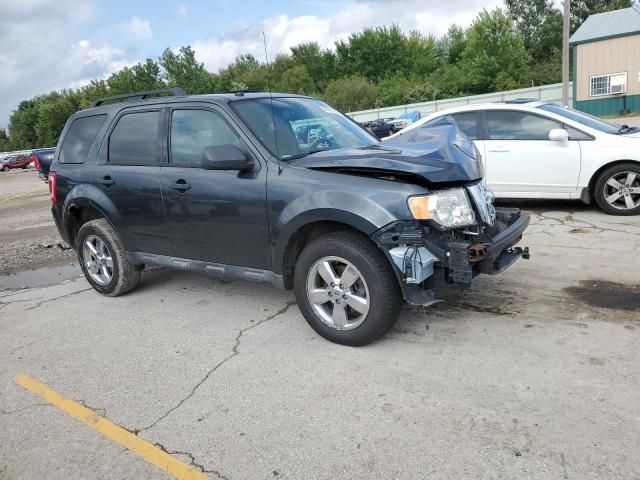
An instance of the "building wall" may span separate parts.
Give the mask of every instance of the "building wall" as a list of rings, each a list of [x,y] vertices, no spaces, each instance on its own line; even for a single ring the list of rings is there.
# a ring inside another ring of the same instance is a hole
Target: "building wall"
[[[576,106],[585,101],[598,101],[601,105],[603,100],[619,97],[621,95],[613,95],[590,97],[590,76],[627,72],[627,96],[640,95],[640,34],[626,36],[580,44],[574,47],[577,51],[575,78],[575,96]]]

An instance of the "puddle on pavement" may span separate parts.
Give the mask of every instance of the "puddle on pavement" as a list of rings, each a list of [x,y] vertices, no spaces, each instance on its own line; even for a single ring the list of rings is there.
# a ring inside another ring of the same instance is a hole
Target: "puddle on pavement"
[[[564,291],[583,302],[595,307],[622,310],[640,310],[640,285],[628,285],[614,282],[599,280],[585,280],[580,282],[579,286],[566,287]]]
[[[26,288],[41,287],[53,285],[60,283],[65,280],[76,278],[82,274],[80,267],[77,265],[68,265],[57,267],[45,267],[33,270],[30,270],[8,275],[0,275],[0,291]]]

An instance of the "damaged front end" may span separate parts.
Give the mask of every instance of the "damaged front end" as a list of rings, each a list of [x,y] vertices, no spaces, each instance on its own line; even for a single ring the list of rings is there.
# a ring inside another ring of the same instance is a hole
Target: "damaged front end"
[[[448,222],[455,223],[455,218],[437,218],[437,212],[430,210],[429,201],[414,202],[423,204],[411,208],[417,220],[392,222],[372,235],[375,242],[383,249],[394,266],[406,301],[414,305],[427,305],[447,296],[451,291],[469,287],[474,277],[480,274],[495,275],[505,270],[519,258],[529,259],[528,247],[516,247],[529,223],[529,217],[516,208],[497,208],[492,205],[493,195],[480,182],[456,190],[465,194],[472,213],[458,209],[455,213],[459,223],[466,223],[460,227],[442,225]],[[442,215],[449,215],[449,209]]]

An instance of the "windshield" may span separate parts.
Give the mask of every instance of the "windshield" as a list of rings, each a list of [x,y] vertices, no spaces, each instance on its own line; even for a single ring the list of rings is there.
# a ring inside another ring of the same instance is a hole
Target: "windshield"
[[[275,97],[237,101],[232,103],[233,108],[266,148],[275,156],[284,161],[302,157],[315,152],[343,148],[357,148],[379,143],[379,140],[360,127],[348,118],[322,101],[309,98],[291,98]]]
[[[606,122],[597,117],[569,108],[562,107],[554,104],[543,104],[537,108],[554,113],[592,128],[610,134],[627,133],[620,130],[622,125]]]

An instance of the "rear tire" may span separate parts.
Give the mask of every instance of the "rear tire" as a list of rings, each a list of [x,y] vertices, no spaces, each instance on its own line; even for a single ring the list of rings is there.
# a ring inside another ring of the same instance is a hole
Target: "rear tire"
[[[298,306],[309,325],[319,334],[332,342],[352,346],[363,346],[378,340],[396,323],[401,305],[401,293],[391,266],[378,248],[362,235],[352,232],[336,232],[321,236],[307,245],[298,258],[294,274],[294,287]]]
[[[106,296],[115,297],[126,293],[136,287],[139,282],[141,273],[139,268],[129,262],[126,257],[126,251],[122,242],[109,222],[103,219],[96,219],[83,224],[77,235],[75,246],[81,268],[87,280],[96,291]]]
[[[612,166],[604,170],[596,182],[594,192],[594,198],[599,207],[606,213],[612,215],[626,216],[640,214],[640,164],[629,162],[624,162]]]

